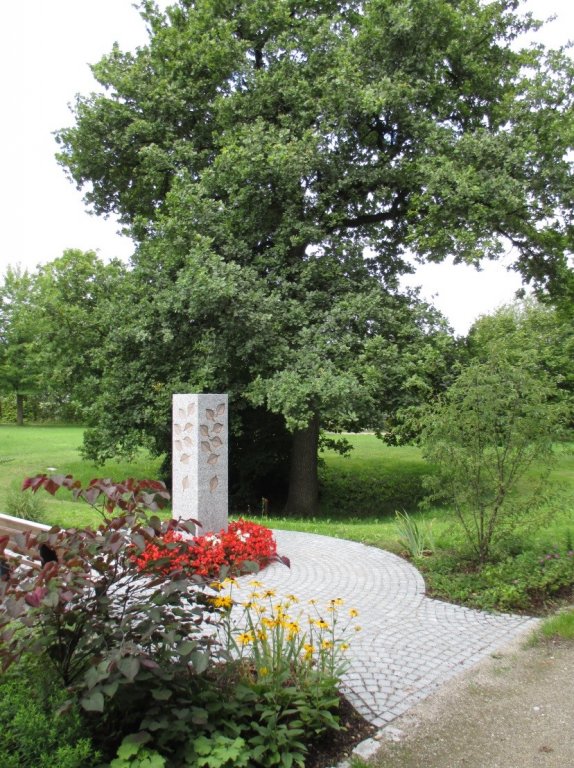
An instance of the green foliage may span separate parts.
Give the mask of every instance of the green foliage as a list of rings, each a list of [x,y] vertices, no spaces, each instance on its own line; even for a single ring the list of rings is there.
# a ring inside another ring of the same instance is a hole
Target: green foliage
[[[74,708],[65,712],[58,712],[66,702],[67,694],[57,684],[43,660],[29,656],[21,659],[17,665],[2,674],[0,685],[0,764],[5,768],[89,768],[99,763],[99,754],[94,750],[86,732],[85,725],[78,709]]]
[[[527,512],[539,506],[552,460],[552,443],[560,434],[559,428],[564,411],[555,400],[556,387],[524,358],[519,369],[502,355],[493,355],[485,362],[473,362],[464,368],[443,399],[429,411],[422,437],[424,455],[435,467],[435,474],[427,480],[434,499],[442,499],[448,503],[462,526],[477,559],[484,563],[497,539],[508,533]],[[542,470],[538,482],[528,493],[517,494],[518,483],[534,464]]]
[[[204,735],[199,736],[191,741],[186,751],[186,768],[244,768],[249,765],[250,754],[247,750],[245,740],[239,737],[232,739],[220,733],[215,733],[209,739]]]
[[[0,336],[0,391],[16,393],[16,421],[22,422],[25,397],[28,414],[36,421],[48,419],[77,420],[93,402],[101,374],[101,344],[110,327],[110,317],[106,308],[119,285],[123,269],[116,261],[104,266],[95,253],[69,249],[60,257],[31,273],[8,269],[0,290],[0,318],[2,329]],[[7,408],[3,419],[13,418],[14,408]]]
[[[556,387],[555,397],[564,401],[571,410],[574,406],[574,324],[551,306],[537,302],[533,298],[499,309],[491,315],[481,317],[470,330],[466,344],[468,354],[472,360],[486,361],[490,356],[503,354],[506,361],[520,368],[525,360],[530,369],[534,366],[548,377]]]
[[[437,553],[435,557],[422,560],[417,563],[424,573],[426,582],[431,594],[439,598],[486,610],[541,612],[550,610],[564,600],[570,600],[574,594],[574,557],[566,551],[556,551],[550,554],[540,549],[529,549],[518,554],[504,557],[499,561],[478,567],[475,563],[458,555],[448,555]]]
[[[151,737],[143,731],[142,733],[127,735],[122,741],[117,750],[117,757],[111,761],[109,768],[165,768],[166,764],[166,760],[156,751],[145,746]]]

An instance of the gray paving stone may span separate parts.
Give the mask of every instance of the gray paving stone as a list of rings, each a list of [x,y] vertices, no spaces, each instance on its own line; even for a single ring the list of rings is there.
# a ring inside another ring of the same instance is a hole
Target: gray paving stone
[[[310,599],[317,599],[323,612],[329,599],[343,598],[346,609],[356,608],[360,614],[352,623],[363,627],[359,633],[350,632],[349,666],[343,680],[343,687],[350,701],[368,721],[382,728],[453,676],[473,665],[518,635],[534,629],[538,620],[522,616],[482,612],[427,598],[423,577],[411,564],[391,553],[355,542],[299,532],[275,531],[278,552],[290,558],[291,568],[275,563],[256,576],[268,589],[275,589],[278,596],[296,595],[305,607]]]

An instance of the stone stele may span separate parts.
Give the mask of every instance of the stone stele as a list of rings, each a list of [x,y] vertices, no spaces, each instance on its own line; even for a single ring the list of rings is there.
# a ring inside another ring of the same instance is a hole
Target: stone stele
[[[173,416],[172,433],[173,445],[172,468],[172,515],[175,519],[194,520],[200,523],[195,532],[199,535],[228,529],[228,395],[214,394],[174,394],[173,399]]]

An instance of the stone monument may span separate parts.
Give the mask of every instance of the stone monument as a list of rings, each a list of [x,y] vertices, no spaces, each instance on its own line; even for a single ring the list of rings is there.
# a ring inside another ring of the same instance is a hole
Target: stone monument
[[[199,522],[200,527],[196,527],[196,534],[201,535],[227,529],[228,521],[228,402],[227,395],[213,394],[174,394],[173,399],[173,415],[172,434],[173,444],[172,467],[172,514],[174,518],[187,520],[192,519]]]

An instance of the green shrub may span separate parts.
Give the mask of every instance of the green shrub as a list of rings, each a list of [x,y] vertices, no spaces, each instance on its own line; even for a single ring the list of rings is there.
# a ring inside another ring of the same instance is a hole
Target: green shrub
[[[23,657],[20,662],[2,675],[0,687],[0,765],[4,768],[90,768],[99,762],[100,755],[95,751],[87,734],[84,722],[78,709],[74,708],[63,713],[58,712],[69,696],[55,682],[46,663],[31,657]]]

